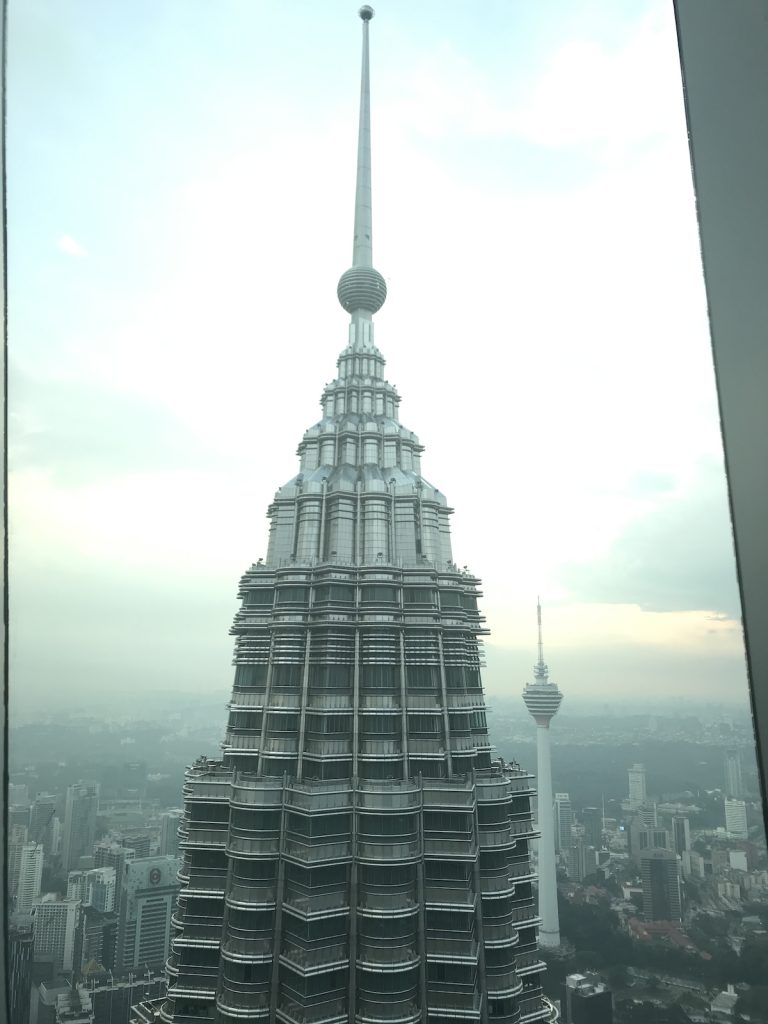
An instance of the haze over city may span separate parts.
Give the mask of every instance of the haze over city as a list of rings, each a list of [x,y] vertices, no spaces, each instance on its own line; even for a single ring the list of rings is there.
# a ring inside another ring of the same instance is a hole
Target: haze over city
[[[226,695],[231,682],[231,623],[238,577],[266,551],[266,511],[275,489],[296,471],[295,445],[320,412],[317,400],[346,341],[346,323],[334,297],[338,273],[349,261],[349,201],[353,179],[357,26],[346,10],[302,4],[199,4],[138,2],[122,10],[15,4],[10,10],[8,192],[9,221],[12,699],[15,708],[82,699],[111,688],[141,696],[162,689]],[[740,620],[672,10],[654,3],[571,5],[487,3],[481,20],[470,7],[391,2],[378,5],[374,166],[377,261],[390,290],[376,328],[388,375],[402,396],[401,419],[425,443],[424,474],[458,510],[452,521],[454,553],[485,581],[482,608],[491,631],[484,683],[490,695],[518,694],[535,659],[535,596],[543,597],[548,662],[569,703],[626,693],[747,703]]]

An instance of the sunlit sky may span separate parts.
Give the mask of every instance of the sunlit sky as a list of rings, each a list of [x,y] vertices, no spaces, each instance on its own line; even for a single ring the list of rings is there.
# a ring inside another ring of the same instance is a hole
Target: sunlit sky
[[[96,693],[176,690],[225,694],[231,683],[231,623],[241,571],[266,552],[266,509],[275,490],[297,471],[296,443],[320,415],[319,397],[346,342],[346,316],[335,299],[336,281],[351,259],[360,33],[356,2],[208,0],[11,0],[9,18],[8,154],[12,703],[85,703]],[[485,684],[491,694],[514,696],[528,679],[535,654],[535,596],[543,597],[547,660],[573,711],[581,698],[699,698],[747,702],[739,609],[672,8],[667,2],[494,0],[485,3],[379,0],[372,28],[374,262],[388,280],[389,298],[376,320],[376,337],[402,398],[401,419],[426,444],[422,470],[453,505],[454,555],[484,579],[484,608],[491,631]]]

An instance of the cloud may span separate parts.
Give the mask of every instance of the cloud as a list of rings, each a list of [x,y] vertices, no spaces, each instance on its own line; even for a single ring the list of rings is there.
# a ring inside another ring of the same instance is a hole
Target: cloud
[[[69,255],[76,257],[82,257],[87,255],[87,250],[75,239],[71,236],[66,234],[58,238],[56,245],[59,250]]]
[[[564,566],[561,579],[574,600],[615,604],[634,604],[649,611],[709,611],[716,619],[741,617],[724,466],[717,460],[701,460],[692,479],[667,494],[645,514],[631,523],[617,539],[604,557],[585,563]]]

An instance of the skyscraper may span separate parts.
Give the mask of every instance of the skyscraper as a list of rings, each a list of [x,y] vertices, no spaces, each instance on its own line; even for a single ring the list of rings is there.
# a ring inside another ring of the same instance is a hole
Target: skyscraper
[[[34,901],[40,897],[43,867],[44,853],[42,846],[36,843],[26,843],[21,850],[16,903],[16,913],[27,914],[31,913]]]
[[[499,1023],[543,1019],[551,1012],[542,996],[529,842],[536,834],[531,818],[531,776],[491,757],[480,676],[482,619],[477,609],[479,580],[452,560],[447,499],[421,476],[419,440],[398,421],[399,395],[384,377],[384,360],[374,341],[372,317],[385,301],[387,285],[372,263],[369,59],[368,32],[373,10],[365,5],[353,262],[338,283],[338,298],[352,320],[336,379],[323,390],[321,422],[307,431],[299,447],[300,473],[278,491],[269,510],[271,525],[267,557],[247,571],[239,586],[242,605],[234,623],[236,671],[222,760],[201,759],[187,771],[180,847],[184,857],[163,1020],[216,1019],[297,1022],[410,1022],[493,1016]]]
[[[646,770],[644,764],[636,764],[628,769],[628,779],[629,805],[631,810],[636,810],[647,803],[646,778]]]
[[[602,810],[597,807],[584,807],[581,813],[582,822],[585,830],[585,840],[587,844],[592,846],[599,851],[603,845],[603,819]]]
[[[735,837],[741,839],[748,839],[749,836],[747,822],[746,805],[744,801],[740,800],[726,798],[724,802],[725,825],[726,831]]]
[[[62,845],[62,865],[65,871],[77,869],[80,856],[91,855],[95,837],[96,818],[98,807],[98,787],[96,783],[86,783],[80,782],[67,788]]]
[[[681,856],[683,853],[691,848],[690,822],[687,816],[676,815],[671,818],[672,824],[672,847],[677,854]]]
[[[125,864],[120,884],[121,891],[115,964],[115,973],[125,973],[139,969],[162,968],[170,951],[171,921],[179,889],[178,874],[180,863],[177,858],[164,856],[136,859]]]
[[[557,853],[567,851],[573,844],[572,828],[573,824],[573,814],[571,801],[569,793],[556,793],[554,799],[554,813],[555,845]]]
[[[598,975],[571,974],[565,978],[564,997],[561,1001],[562,1020],[563,1024],[613,1024],[613,997],[611,991]]]
[[[56,818],[57,798],[54,794],[38,793],[30,809],[29,836],[31,840],[42,843],[45,855],[50,856],[53,852],[53,822]]]
[[[725,789],[725,796],[732,798],[740,798],[744,795],[743,790],[741,763],[739,751],[733,748],[725,750],[724,761]]]
[[[643,895],[643,914],[647,921],[660,921],[679,922],[682,918],[682,903],[679,859],[675,853],[667,849],[647,848],[641,852],[640,859]]]
[[[53,894],[47,894],[33,904],[33,925],[35,958],[47,955],[53,956],[55,971],[66,973],[72,971],[75,965],[77,941],[77,933],[80,922],[81,904],[76,900],[60,900]]]
[[[7,957],[7,982],[8,990],[9,1024],[28,1024],[32,983],[34,940],[31,928],[20,929],[12,926],[8,930],[6,939]]]
[[[179,851],[179,847],[178,828],[184,812],[180,809],[172,809],[161,814],[160,819],[159,854],[164,855],[177,855]]]
[[[542,946],[555,947],[560,944],[556,873],[555,847],[561,836],[556,841],[551,773],[550,722],[560,707],[562,695],[557,686],[549,680],[547,667],[544,661],[541,619],[541,604],[537,604],[538,632],[538,661],[534,669],[534,681],[526,685],[523,694],[523,699],[537,726],[538,824],[541,836],[538,846],[538,893],[541,922],[539,940]]]

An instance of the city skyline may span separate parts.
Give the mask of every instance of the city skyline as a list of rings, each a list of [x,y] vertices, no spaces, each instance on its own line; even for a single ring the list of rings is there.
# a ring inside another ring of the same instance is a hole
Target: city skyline
[[[42,624],[56,652],[59,690],[84,701],[99,687],[228,689],[226,631],[243,551],[261,556],[261,513],[291,448],[254,444],[253,428],[280,420],[282,437],[298,436],[336,341],[332,289],[343,246],[330,228],[349,185],[349,131],[355,120],[342,56],[351,37],[342,12],[282,11],[275,5],[218,7],[214,24],[201,9],[176,39],[178,5],[137,5],[86,24],[72,7],[11,5],[9,236],[17,255],[10,281],[14,644],[12,701],[56,700],[51,657],[35,642]],[[530,602],[540,589],[547,605],[559,665],[567,662],[570,697],[610,695],[618,679],[653,696],[674,690],[747,703],[738,607],[672,15],[650,5],[598,5],[579,28],[564,4],[494,6],[494,39],[470,15],[391,2],[380,46],[399,55],[396,70],[383,68],[374,173],[394,184],[382,201],[378,247],[397,287],[379,325],[391,372],[406,396],[425,396],[423,439],[435,480],[456,476],[454,534],[471,570],[482,571],[490,638],[487,692],[513,695],[527,676]],[[438,345],[459,367],[461,417],[454,418],[434,370]],[[493,475],[506,448],[514,459],[493,509],[473,495],[473,473]],[[293,369],[287,334],[304,368],[290,408],[278,407],[271,383]],[[289,297],[298,236],[303,260],[320,269],[306,278],[301,309]],[[199,117],[179,102],[179,82],[208,117],[201,146]],[[53,161],[60,171],[44,202],[36,176]],[[152,664],[135,652],[126,618],[146,636]],[[558,499],[545,507],[520,496],[549,489],[558,480]],[[451,301],[436,309],[423,296],[448,292]],[[131,75],[140,51],[144,70],[141,89]],[[474,445],[467,421],[492,442]],[[259,60],[252,60],[247,40],[259,39]],[[54,319],[36,299],[44,288]],[[213,527],[217,544],[199,544]]]

